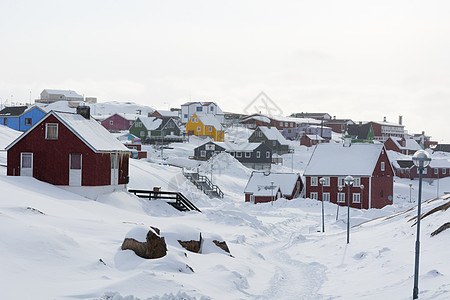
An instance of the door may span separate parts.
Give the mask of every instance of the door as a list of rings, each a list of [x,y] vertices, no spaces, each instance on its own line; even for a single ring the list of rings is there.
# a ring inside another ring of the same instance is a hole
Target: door
[[[118,176],[119,166],[118,168],[119,162],[119,157],[117,153],[111,153],[111,185],[118,185]]]
[[[20,176],[33,176],[33,153],[21,153],[20,173]]]
[[[69,186],[81,186],[82,180],[82,155],[77,153],[72,153],[70,154],[69,155]]]

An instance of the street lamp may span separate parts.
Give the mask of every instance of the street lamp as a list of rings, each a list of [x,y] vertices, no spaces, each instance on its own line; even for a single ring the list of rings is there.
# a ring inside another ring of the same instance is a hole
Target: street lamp
[[[413,295],[413,299],[418,299],[418,285],[419,263],[420,237],[420,225],[421,205],[422,183],[422,178],[423,170],[430,164],[431,158],[427,152],[423,150],[419,150],[415,152],[412,158],[414,165],[417,166],[419,173],[419,180],[418,203],[417,228],[417,237],[415,245],[415,259],[414,280]]]
[[[336,217],[336,221],[338,220],[339,210],[339,195],[338,193],[337,202],[337,210]],[[342,192],[343,188],[343,186],[339,185],[338,188],[339,193]]]
[[[271,187],[272,198],[271,196],[272,200],[271,205],[273,206],[274,199],[273,192],[274,187],[274,183],[275,182],[271,181],[271,185],[270,189]]]
[[[361,193],[361,200],[360,198],[361,205],[361,209],[363,209],[363,195],[364,185],[362,184],[360,185]]]
[[[322,177],[321,179],[320,177],[319,183],[321,184],[322,192],[321,201],[322,199],[322,232],[326,231],[325,230],[324,221],[324,198],[323,185],[325,184],[326,180],[326,179]]]
[[[353,185],[354,179],[352,176],[349,175],[345,177],[344,181],[348,188],[348,193],[347,202],[348,206],[347,219],[347,245],[349,242],[350,222],[350,186]]]

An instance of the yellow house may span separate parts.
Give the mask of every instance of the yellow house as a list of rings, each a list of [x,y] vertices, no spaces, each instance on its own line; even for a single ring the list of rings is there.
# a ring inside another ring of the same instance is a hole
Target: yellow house
[[[212,115],[198,113],[193,115],[190,119],[186,125],[186,130],[189,135],[204,136],[208,136],[212,137],[214,141],[220,142],[224,141],[224,131],[222,126],[218,120]]]

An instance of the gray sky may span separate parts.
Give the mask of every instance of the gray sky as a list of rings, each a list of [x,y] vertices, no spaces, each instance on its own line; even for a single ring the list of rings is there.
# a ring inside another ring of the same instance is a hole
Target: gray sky
[[[440,142],[450,143],[450,131],[447,127],[450,102],[450,1],[418,1],[410,0],[394,1],[332,0],[314,1],[132,1],[95,0],[83,1],[42,1],[0,0],[0,101],[25,102],[37,98],[43,89],[71,89],[87,96],[97,97],[99,101],[130,101],[159,108],[176,107],[187,101],[215,101],[226,111],[241,112],[262,90],[279,105],[286,116],[293,112],[327,112],[338,118],[381,121],[385,115],[388,121],[396,122],[401,114],[407,130],[412,133],[424,131]]]

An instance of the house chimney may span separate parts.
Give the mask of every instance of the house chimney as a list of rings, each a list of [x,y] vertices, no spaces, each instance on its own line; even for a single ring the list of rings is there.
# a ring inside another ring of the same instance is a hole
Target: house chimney
[[[383,122],[386,122],[386,117],[384,117]]]
[[[400,116],[399,117],[399,125],[402,125],[402,118],[404,117]]]
[[[84,118],[89,120],[90,118],[90,107],[88,106],[82,105],[84,106],[79,106],[76,108],[77,114],[79,114],[83,116]]]
[[[362,125],[362,121],[359,121],[359,125],[361,128]]]
[[[333,116],[333,119],[336,120],[336,116]]]

